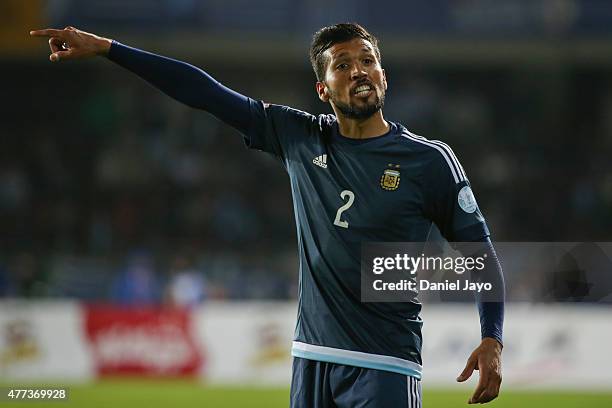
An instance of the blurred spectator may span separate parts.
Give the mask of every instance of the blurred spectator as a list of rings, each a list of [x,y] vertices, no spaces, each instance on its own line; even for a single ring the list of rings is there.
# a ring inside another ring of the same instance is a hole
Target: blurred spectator
[[[36,257],[32,253],[28,252],[22,251],[9,258],[8,267],[6,271],[6,277],[11,280],[6,285],[8,295],[14,294],[20,297],[33,297],[45,295],[45,286],[40,263]]]
[[[125,305],[143,305],[158,304],[160,301],[160,283],[155,271],[153,260],[150,254],[143,251],[131,254],[128,258],[125,268],[121,270],[112,283],[111,294],[111,299],[115,302]]]
[[[0,297],[11,297],[15,295],[15,292],[13,284],[13,280],[8,276],[8,271],[1,262],[0,264]]]
[[[166,303],[173,306],[188,307],[194,306],[205,300],[207,296],[207,287],[204,278],[203,273],[197,269],[187,257],[179,255],[173,259],[170,269],[169,280],[165,291]]]
[[[3,163],[2,167],[0,167],[0,211],[14,211],[25,205],[29,197],[29,187],[25,172],[18,165],[10,165],[10,163]]]

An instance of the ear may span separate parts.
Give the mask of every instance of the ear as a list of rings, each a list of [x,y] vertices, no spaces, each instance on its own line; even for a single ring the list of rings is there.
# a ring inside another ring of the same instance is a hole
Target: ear
[[[324,102],[328,102],[329,100],[329,96],[327,87],[324,82],[317,82],[315,86],[317,94],[318,94],[320,100]]]
[[[383,78],[383,82],[385,91],[387,90],[387,82],[386,73],[384,69],[382,69]]]

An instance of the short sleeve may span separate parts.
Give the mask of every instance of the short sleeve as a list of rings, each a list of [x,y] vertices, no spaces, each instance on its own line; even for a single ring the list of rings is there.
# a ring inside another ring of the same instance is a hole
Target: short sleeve
[[[461,165],[452,151],[447,145],[440,143],[432,156],[432,160],[428,164],[424,173],[425,182],[424,184],[426,201],[425,206],[425,211],[430,219],[434,222],[444,237],[450,242],[468,242],[480,240],[490,235],[488,228],[472,191],[471,186]]]
[[[284,161],[290,158],[295,149],[295,145],[299,143],[301,139],[311,136],[317,127],[317,117],[305,112],[285,106],[270,104],[250,99],[251,124],[248,131],[244,136],[244,140],[247,147],[271,153]]]

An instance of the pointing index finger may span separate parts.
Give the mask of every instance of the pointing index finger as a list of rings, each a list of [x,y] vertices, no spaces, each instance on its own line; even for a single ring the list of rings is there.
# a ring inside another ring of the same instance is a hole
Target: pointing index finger
[[[64,30],[52,29],[44,29],[40,30],[34,30],[30,31],[30,35],[32,36],[39,37],[56,37],[63,38]]]

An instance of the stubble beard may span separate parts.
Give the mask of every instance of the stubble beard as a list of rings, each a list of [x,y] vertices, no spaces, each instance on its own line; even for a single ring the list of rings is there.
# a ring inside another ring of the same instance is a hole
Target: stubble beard
[[[338,100],[337,95],[334,91],[330,91],[330,99],[333,104],[346,118],[360,120],[367,119],[382,109],[384,105],[385,96],[384,91],[380,97],[377,92],[373,103],[369,103],[363,106],[357,106],[351,103],[343,103]]]

